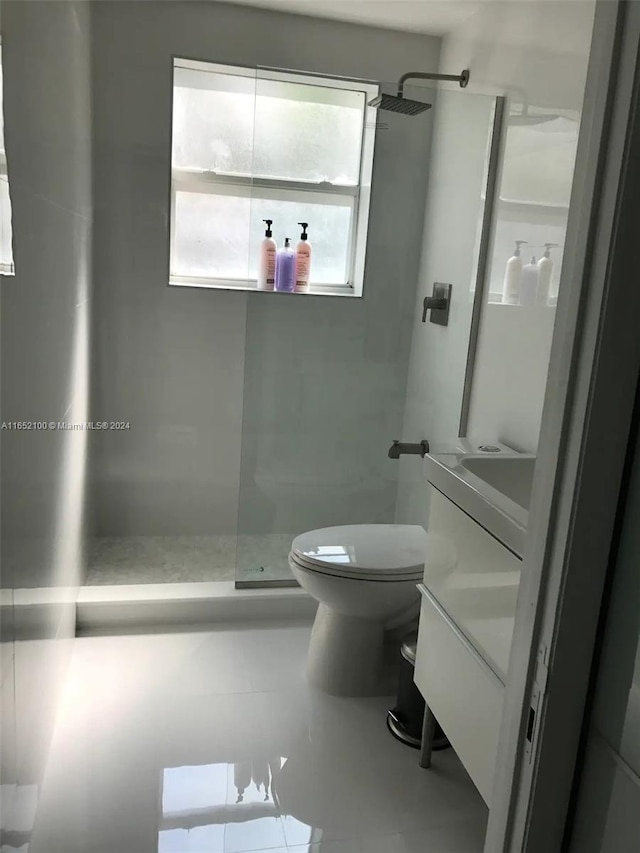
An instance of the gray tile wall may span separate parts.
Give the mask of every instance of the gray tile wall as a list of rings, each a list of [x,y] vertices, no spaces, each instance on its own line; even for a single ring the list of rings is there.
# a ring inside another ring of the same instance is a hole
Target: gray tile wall
[[[83,2],[27,2],[2,3],[5,133],[13,216],[15,276],[2,278],[1,351],[1,419],[6,422],[32,421],[82,423],[88,419],[92,224],[90,52],[89,6]],[[83,579],[88,435],[86,431],[20,431],[5,429],[2,433],[2,600],[3,632],[3,712],[3,782],[23,785],[39,782],[68,653],[68,640],[75,634],[75,595]]]
[[[99,536],[236,534],[240,508],[244,532],[276,530],[281,521],[254,505],[256,472],[274,460],[274,439],[283,458],[277,469],[304,470],[304,477],[326,477],[328,455],[334,470],[360,469],[377,482],[374,490],[361,498],[360,514],[372,521],[392,520],[395,497],[394,474],[387,480],[386,449],[401,427],[409,348],[408,325],[413,310],[429,148],[429,121],[390,115],[390,129],[379,134],[379,192],[371,216],[369,260],[364,300],[283,297],[167,287],[167,260],[171,68],[173,55],[248,65],[261,64],[394,82],[406,69],[437,67],[440,39],[212,3],[97,2],[92,4],[94,52],[96,235],[95,248],[96,302],[95,417],[131,420],[131,431],[101,435],[95,445],[96,532]],[[288,497],[294,527],[313,525],[316,514],[296,514],[296,500]],[[315,442],[315,456],[304,449]]]

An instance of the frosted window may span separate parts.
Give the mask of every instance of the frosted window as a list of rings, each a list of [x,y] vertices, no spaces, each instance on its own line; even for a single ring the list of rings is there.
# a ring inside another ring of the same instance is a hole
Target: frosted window
[[[345,282],[348,277],[347,264],[348,260],[352,211],[350,207],[331,204],[299,203],[287,201],[275,201],[254,198],[252,202],[249,276],[253,279],[257,274],[257,262],[259,242],[264,236],[264,218],[274,219],[274,236],[279,246],[284,244],[284,237],[290,237],[293,247],[297,244],[301,235],[300,221],[310,222],[312,251],[313,255],[311,275],[311,283],[338,284]]]
[[[177,192],[175,200],[174,250],[172,256],[172,272],[186,276],[228,279],[247,279],[249,251],[247,240],[249,230],[251,207],[250,198],[225,195]]]
[[[173,163],[175,167],[236,174],[315,182],[325,181],[354,186],[359,179],[362,126],[365,97],[363,92],[344,92],[322,87],[271,81],[259,81],[257,85],[253,79],[220,74],[204,74],[216,88],[192,88],[178,84],[174,90],[173,135]]]
[[[373,125],[366,106],[378,87],[286,72],[266,72],[176,59],[174,71],[172,166],[172,207],[170,272],[172,283],[246,287],[255,287],[259,249],[265,230],[262,219],[274,220],[273,233],[279,247],[288,236],[295,247],[302,232],[298,222],[307,221],[313,252],[310,286],[353,289],[354,269],[357,265],[360,290],[373,154]]]
[[[314,255],[311,279],[328,284],[340,284],[346,280],[351,217],[352,213],[350,206],[330,205],[208,194],[177,192],[175,206],[175,239],[173,257],[173,269],[186,276],[232,280],[256,277],[259,241],[264,237],[264,219],[271,218],[278,224],[274,236],[280,246],[288,235],[295,247],[301,232],[299,223],[303,217],[312,224],[312,243]],[[251,237],[247,246],[247,233]]]
[[[174,90],[173,134],[173,166],[178,167],[250,175],[252,171],[254,124],[254,92],[249,90],[234,92],[216,91],[176,86]]]
[[[364,92],[339,92],[340,104],[321,102],[337,98],[335,90],[298,84],[259,81],[257,87],[255,122],[255,143],[254,176],[281,177],[303,181],[324,181],[355,186],[359,179],[360,154],[364,100]]]

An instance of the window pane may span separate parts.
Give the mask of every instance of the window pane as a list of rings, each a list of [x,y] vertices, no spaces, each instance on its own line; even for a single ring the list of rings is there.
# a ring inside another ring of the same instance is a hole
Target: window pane
[[[253,171],[255,176],[282,177],[303,181],[329,181],[333,183],[356,185],[359,180],[360,154],[365,98],[364,93],[331,89],[327,87],[259,80],[257,86],[255,121],[255,145]]]
[[[174,167],[250,175],[252,170],[254,129],[255,85],[254,79],[204,72],[192,72],[190,74],[219,81],[220,89],[174,86],[172,159]],[[237,81],[236,91],[226,91],[232,81]]]
[[[0,262],[3,266],[4,272],[13,267],[11,207],[9,192],[9,185],[6,176],[0,176]]]
[[[273,180],[273,188],[242,181],[213,182],[204,179],[192,185],[186,175],[175,174],[172,226],[171,275],[178,277],[242,281],[256,279],[260,241],[266,231],[262,219],[274,219],[274,236],[280,248],[288,236],[295,247],[301,234],[300,221],[309,222],[309,237],[313,250],[311,285],[345,285],[352,274],[352,242],[357,196],[308,191],[298,186],[303,183],[359,186],[367,93],[328,80],[286,72],[242,68],[177,60],[174,69],[173,134],[172,164],[174,168]],[[287,186],[288,181],[299,183],[296,189]]]
[[[295,249],[301,233],[300,221],[309,222],[309,241],[312,247],[311,283],[334,284],[345,284],[348,278],[347,264],[352,211],[346,200],[342,205],[310,203],[306,201],[272,201],[268,199],[253,198],[251,210],[251,234],[249,268],[251,278],[257,277],[257,263],[259,243],[264,236],[264,218],[273,219],[273,234],[279,247],[283,246],[285,237],[291,237],[291,244]]]
[[[274,220],[273,233],[279,247],[283,245],[285,237],[290,237],[292,246],[296,246],[301,232],[300,221],[309,222],[309,240],[312,246],[311,283],[344,284],[348,278],[347,270],[352,212],[351,202],[325,204],[294,200],[277,200],[178,191],[176,195],[174,251],[171,260],[172,275],[230,279],[256,279],[259,245],[265,231],[264,218]]]
[[[248,240],[251,206],[249,197],[176,192],[174,223],[174,250],[171,260],[171,270],[175,275],[217,278],[237,278],[246,279],[248,275]]]
[[[175,167],[314,182],[327,181],[357,186],[359,179],[362,133],[366,98],[364,92],[345,90],[325,86],[260,79],[256,84],[256,77],[176,68],[173,111],[173,163]]]

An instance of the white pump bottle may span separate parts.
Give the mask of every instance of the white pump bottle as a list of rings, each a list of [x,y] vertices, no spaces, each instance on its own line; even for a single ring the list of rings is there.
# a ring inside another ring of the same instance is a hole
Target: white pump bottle
[[[507,262],[503,286],[502,302],[508,304],[517,305],[520,301],[520,282],[522,270],[522,263],[520,246],[528,242],[523,240],[517,240],[514,254]]]
[[[521,271],[520,290],[520,304],[523,306],[532,306],[536,304],[538,289],[539,275],[539,271],[535,256],[533,256],[529,264],[525,265]]]
[[[550,284],[553,267],[553,262],[550,256],[550,249],[557,247],[558,244],[552,243],[545,243],[545,251],[544,255],[538,262],[539,275],[537,297],[537,303],[543,305],[548,304],[550,293]]]

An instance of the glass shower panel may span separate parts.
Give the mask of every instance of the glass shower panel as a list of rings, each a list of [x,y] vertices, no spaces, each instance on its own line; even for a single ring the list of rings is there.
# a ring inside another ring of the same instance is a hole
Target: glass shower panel
[[[482,237],[495,99],[451,90],[437,93],[421,85],[406,89],[407,97],[434,103],[435,108],[414,117],[378,111],[364,300],[287,295],[264,299],[259,293],[248,297],[236,582],[238,586],[295,584],[287,562],[292,538],[305,531],[331,525],[404,522],[403,502],[407,488],[397,473],[403,469],[386,455],[391,442],[409,428],[421,434],[431,423],[421,413],[434,409],[451,413],[446,421],[458,426]],[[440,378],[443,353],[433,352],[433,329],[415,326],[416,305],[429,290],[434,279],[454,282],[454,303],[446,357],[453,373],[444,398]],[[383,91],[395,91],[394,82],[380,86]],[[473,151],[458,142],[474,139]],[[438,434],[445,424],[432,423]],[[437,211],[431,199],[440,199]]]
[[[378,111],[363,299],[279,294],[273,299],[255,293],[248,295],[236,585],[295,585],[287,560],[293,538],[304,531],[334,525],[395,522],[399,466],[386,455],[393,439],[400,437],[405,417],[407,378],[423,252],[425,204],[429,172],[433,109],[412,117],[392,112]],[[476,202],[479,207],[493,99],[483,98],[487,104],[484,133],[477,155],[481,167]],[[473,272],[455,286],[472,305],[476,266],[470,261]],[[407,97],[435,103],[435,91],[422,86],[407,87]],[[324,264],[339,233],[324,247],[314,244],[314,264]],[[303,218],[313,236],[319,223],[311,207]],[[468,324],[459,338],[463,366],[468,344]],[[479,225],[474,214],[469,252],[473,257]],[[459,93],[440,92],[438,98],[476,98]],[[396,80],[380,86],[383,92],[395,92]],[[461,122],[452,132],[464,134],[464,116],[461,111]]]
[[[117,297],[127,308],[132,332],[123,342],[123,368],[109,366],[116,373],[98,400],[99,411],[122,411],[118,388],[127,389],[138,378],[142,393],[133,411],[131,430],[106,434],[96,444],[96,525],[89,549],[87,585],[96,586],[234,582],[236,565],[238,474],[240,451],[241,393],[243,343],[237,340],[244,325],[244,305],[227,294],[191,290],[173,294],[172,304],[147,313],[139,330],[131,317],[137,317],[138,301],[116,288]],[[174,60],[171,168],[172,284],[204,286],[218,276],[228,288],[247,280],[251,252],[249,245],[256,69],[238,69],[178,59]],[[148,213],[143,206],[132,206],[132,234],[147,235]],[[136,268],[146,268],[145,240],[132,238],[130,264]],[[141,340],[147,341],[152,367],[139,364]],[[97,193],[108,193],[110,170],[100,176]],[[105,320],[100,334],[123,334],[121,329]],[[145,151],[140,174],[145,177],[154,157]],[[117,157],[127,158],[127,149],[116,148]],[[229,362],[238,366],[235,371],[225,369]],[[121,166],[114,153],[113,169]]]
[[[361,116],[364,108],[364,93],[328,86],[323,78],[309,76],[306,84],[292,77],[290,81],[274,78],[265,71],[259,72],[255,114],[254,173],[260,177],[276,179],[284,177],[291,180],[313,183],[324,181],[347,186],[358,184],[362,135]]]
[[[395,471],[385,454],[402,407],[401,374],[389,351],[387,360],[368,360],[367,352],[378,348],[367,314],[344,309],[352,300],[322,297],[298,299],[285,296],[275,299],[250,298],[248,308],[238,534],[238,582],[281,584],[293,582],[287,562],[291,539],[305,530],[334,525],[392,521],[395,505]]]

